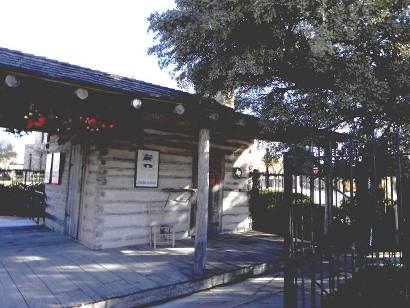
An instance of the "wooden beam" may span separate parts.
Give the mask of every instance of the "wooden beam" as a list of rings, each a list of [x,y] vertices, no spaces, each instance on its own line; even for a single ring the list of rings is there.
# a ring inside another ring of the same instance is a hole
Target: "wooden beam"
[[[209,129],[204,128],[199,130],[198,153],[198,195],[197,200],[196,223],[195,249],[194,258],[194,275],[202,275],[204,271],[206,260],[207,241],[208,209],[209,185],[209,163],[210,141],[210,133]]]

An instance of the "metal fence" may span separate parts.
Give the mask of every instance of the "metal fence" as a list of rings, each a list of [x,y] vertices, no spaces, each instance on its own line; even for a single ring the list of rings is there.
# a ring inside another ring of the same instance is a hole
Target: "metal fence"
[[[329,150],[323,155],[300,157],[289,154],[285,156],[284,193],[284,202],[287,206],[289,220],[288,229],[285,236],[285,305],[291,307],[313,307],[322,306],[324,297],[334,292],[358,271],[374,266],[389,264],[399,267],[403,266],[403,248],[402,233],[403,216],[399,205],[403,203],[400,185],[402,178],[400,173],[383,175],[381,165],[376,171],[376,164],[370,167],[364,159],[357,161],[337,156],[336,150]],[[344,170],[335,168],[339,165],[344,165]],[[395,156],[390,160],[395,163]],[[401,180],[397,180],[397,174]]]
[[[311,197],[311,189],[313,189],[312,202],[319,205],[324,205],[325,199],[325,177],[314,177],[312,182],[311,176],[299,175],[293,175],[292,180],[293,193],[297,194],[301,194],[307,197]],[[332,198],[333,206],[339,207],[351,197],[350,192],[352,191],[354,196],[355,188],[353,184],[352,190],[350,180],[347,178],[334,178],[333,181]],[[259,189],[263,190],[266,192],[284,192],[284,174],[263,172],[259,174]],[[397,194],[394,189],[395,185],[395,177],[385,177],[382,182],[383,188],[386,192],[386,198],[397,200]]]
[[[6,186],[13,185],[17,184],[32,185],[40,184],[44,182],[44,170],[39,170],[17,169],[0,169],[0,184]]]
[[[268,218],[270,224],[283,224],[285,243],[284,252],[285,260],[285,307],[321,307],[326,296],[332,294],[357,272],[375,266],[392,265],[396,267],[403,267],[403,229],[403,204],[410,199],[410,194],[403,187],[410,184],[410,179],[406,182],[400,171],[400,160],[396,171],[373,170],[363,163],[364,159],[356,160],[336,156],[335,151],[328,150],[326,156],[322,155],[301,157],[293,157],[289,154],[284,160],[286,174],[276,174],[266,173],[253,174],[254,188],[259,196],[269,195],[269,202],[280,204],[283,210],[274,212],[282,217],[275,218],[266,211],[259,216]],[[391,157],[392,164],[396,163],[396,157]],[[343,163],[344,169],[336,169]],[[269,204],[270,209],[276,207]]]

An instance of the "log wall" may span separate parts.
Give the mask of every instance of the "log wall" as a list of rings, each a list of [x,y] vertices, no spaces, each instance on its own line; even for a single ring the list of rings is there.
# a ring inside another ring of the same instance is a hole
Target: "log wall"
[[[189,145],[184,143],[182,136],[178,143],[172,144],[171,139],[164,142],[166,138],[161,134],[153,134],[146,132],[144,140],[144,149],[160,150],[159,173],[159,183],[158,188],[134,188],[135,174],[135,164],[138,146],[130,142],[118,142],[100,151],[98,162],[90,169],[90,173],[95,173],[99,175],[98,187],[99,199],[98,203],[97,234],[96,245],[101,248],[113,247],[147,243],[149,238],[150,226],[169,223],[174,225],[177,239],[187,237],[189,228],[190,200],[191,193],[186,191],[174,192],[163,191],[166,189],[192,189],[192,152]]]
[[[68,187],[69,159],[71,144],[69,143],[62,145],[58,145],[56,136],[50,136],[50,142],[48,152],[51,153],[60,152],[64,154],[64,159],[62,175],[61,181],[61,185],[49,184],[45,184],[46,204],[46,218],[45,222],[47,227],[56,232],[61,233],[61,234],[65,232],[65,214],[67,198]]]
[[[99,145],[90,146],[88,151],[79,224],[79,240],[89,247],[98,249],[148,243],[151,224],[174,224],[177,239],[186,238],[189,234],[192,192],[184,190],[193,188],[193,151],[197,150],[197,136],[144,129],[143,138],[137,136],[135,141],[116,141],[105,146]],[[232,232],[250,230],[248,202],[248,165],[246,155],[251,141],[225,140],[212,143],[212,148],[225,151],[225,177],[222,225],[223,232]],[[160,151],[159,172],[159,188],[136,188],[134,184],[135,178],[135,163],[138,148]],[[47,225],[60,232],[64,232],[64,213],[66,204],[68,168],[66,163],[63,172],[62,185],[47,185],[48,203],[47,212],[58,217],[58,223],[48,219]],[[52,139],[49,152],[66,151],[68,154],[70,145],[58,146]],[[241,167],[244,172],[242,179],[233,179],[232,174],[232,167]],[[169,189],[175,190],[169,193]]]

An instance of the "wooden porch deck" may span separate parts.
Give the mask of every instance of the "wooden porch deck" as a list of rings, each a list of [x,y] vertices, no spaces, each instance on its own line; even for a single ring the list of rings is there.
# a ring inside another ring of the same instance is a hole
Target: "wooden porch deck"
[[[0,307],[61,307],[85,305],[91,307],[131,307],[176,297],[268,271],[279,269],[282,249],[282,239],[271,235],[255,232],[239,234],[225,234],[209,239],[206,272],[204,277],[196,278],[192,275],[193,263],[193,240],[176,241],[176,248],[162,248],[157,250],[136,246],[118,249],[92,250],[67,237],[57,234],[43,227],[26,227],[24,228],[0,228]]]

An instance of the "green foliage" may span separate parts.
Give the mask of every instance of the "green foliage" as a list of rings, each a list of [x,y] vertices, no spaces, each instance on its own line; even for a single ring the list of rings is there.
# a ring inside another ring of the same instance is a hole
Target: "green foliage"
[[[259,195],[261,203],[260,202],[259,206],[265,206],[268,208],[274,208],[285,207],[284,197],[284,193],[282,192],[275,192],[267,190],[262,190]],[[294,193],[293,192],[292,197],[295,202],[294,203],[295,207],[300,207],[307,206],[311,205],[309,197],[299,193]]]
[[[280,156],[277,155],[271,148],[267,147],[266,147],[264,156],[263,157],[263,161],[266,167],[266,168],[273,167],[273,165],[279,161]]]
[[[16,153],[12,144],[6,141],[0,141],[0,164],[4,164],[8,162],[17,157],[17,153]]]
[[[234,91],[238,108],[250,108],[263,119],[272,121],[281,126],[294,125],[305,125],[321,128],[349,127],[358,131],[370,131],[376,128],[388,131],[397,123],[409,125],[410,58],[409,1],[374,0],[354,1],[328,0],[324,1],[282,0],[275,1],[267,0],[176,0],[176,7],[161,14],[155,13],[149,18],[151,31],[156,33],[157,42],[148,52],[158,55],[160,65],[173,67],[176,79],[182,84],[191,84],[199,94],[214,95],[219,91],[230,93]],[[271,125],[266,129],[274,129],[275,125]]]
[[[287,210],[283,192],[275,192],[267,190],[262,190],[257,194],[253,194],[251,197],[251,203],[250,207],[253,224],[253,229],[261,231],[280,235],[284,235],[288,225]],[[309,213],[311,206],[310,199],[305,195],[298,193],[293,193],[292,197],[294,201],[295,217],[299,218],[303,215],[305,217],[309,217]],[[313,205],[314,210],[316,213],[318,220],[321,220],[321,210],[317,205]],[[305,219],[305,227],[306,239],[308,239],[310,227],[306,225],[309,219]]]
[[[354,236],[354,229],[357,216],[357,211],[356,202],[345,202],[339,207],[332,207],[333,221],[331,230],[326,239],[323,235],[324,221],[324,207],[317,204],[312,204],[309,197],[299,193],[293,193],[292,196],[294,210],[293,215],[295,231],[299,239],[311,240],[312,232],[313,232],[314,241],[318,242],[324,240],[329,241],[341,249],[348,246],[353,242]],[[267,190],[262,190],[257,194],[252,194],[250,207],[253,224],[253,228],[256,230],[280,235],[284,235],[288,225],[288,214],[283,192],[275,192]]]

